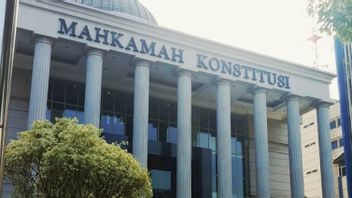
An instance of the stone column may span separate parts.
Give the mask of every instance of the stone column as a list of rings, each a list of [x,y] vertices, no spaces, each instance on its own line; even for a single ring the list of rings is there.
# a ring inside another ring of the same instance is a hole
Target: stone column
[[[191,198],[192,194],[192,182],[191,177],[192,173],[191,168],[191,162],[192,146],[191,142],[192,138],[191,131],[191,114],[192,102],[191,98],[192,92],[192,82],[191,78],[192,74],[190,71],[182,70],[178,72],[177,99],[177,126],[178,130],[177,145],[177,198]]]
[[[323,197],[326,198],[331,198],[335,197],[334,188],[334,183],[332,163],[332,156],[331,141],[329,121],[329,104],[325,103],[319,103],[316,108],[317,108],[318,133],[320,160],[322,189]]]
[[[232,171],[231,148],[231,82],[226,80],[219,80],[217,83],[217,156],[218,178],[218,192],[219,198],[232,198]]]
[[[299,102],[299,98],[294,96],[289,96],[286,101],[287,113],[288,140],[289,154],[290,177],[291,191],[291,197],[300,198],[304,198],[304,188],[303,173],[302,160],[301,143],[300,120]]]
[[[149,75],[151,63],[147,61],[141,60],[137,60],[135,63],[134,89],[134,103],[133,126],[133,154],[143,167],[147,168],[148,160],[148,131],[149,97]]]
[[[254,112],[253,110],[254,117],[254,129],[256,152],[256,189],[257,197],[264,198],[270,198],[269,163],[268,145],[267,124],[267,119],[266,96],[266,90],[262,89],[254,89]]]
[[[42,120],[46,118],[47,105],[48,91],[50,71],[50,67],[52,44],[53,44],[49,38],[42,37],[34,39],[35,45],[33,61],[32,77],[31,86],[29,110],[28,119],[28,128],[31,128],[33,121],[38,120]]]
[[[102,80],[103,58],[103,52],[96,49],[92,49],[87,52],[86,82],[85,91],[85,97],[84,118],[86,124],[92,124],[99,128],[100,118],[101,95]]]

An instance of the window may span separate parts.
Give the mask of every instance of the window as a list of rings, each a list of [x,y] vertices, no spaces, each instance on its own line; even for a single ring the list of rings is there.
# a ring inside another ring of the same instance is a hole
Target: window
[[[338,145],[337,140],[335,140],[331,142],[331,146],[333,150],[334,149],[338,148]]]
[[[167,128],[167,136],[166,141],[169,143],[177,144],[177,128],[172,127],[168,127],[170,128]]]
[[[334,120],[332,121],[330,121],[330,129],[332,129],[336,128],[336,121]]]
[[[341,118],[338,118],[337,121],[337,125],[338,127],[341,126]]]
[[[310,126],[314,125],[314,122],[312,122],[308,125]]]
[[[307,128],[308,126],[309,125],[305,125],[304,128]]]
[[[344,143],[343,138],[340,138],[339,141],[339,146],[342,147],[343,147]]]
[[[152,123],[151,125],[149,122],[148,127],[148,140],[153,140],[157,141],[157,128],[154,127]]]
[[[170,190],[171,188],[171,172],[169,171],[158,170],[152,169],[151,172],[151,176],[153,189],[166,190]]]

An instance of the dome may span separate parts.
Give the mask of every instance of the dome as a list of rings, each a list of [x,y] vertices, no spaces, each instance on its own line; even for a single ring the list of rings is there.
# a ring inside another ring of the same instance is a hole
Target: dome
[[[105,10],[107,11],[118,12],[134,16],[140,18],[149,23],[157,25],[157,23],[154,17],[149,10],[148,10],[137,0],[79,0],[78,2],[85,5],[94,7],[95,8]]]

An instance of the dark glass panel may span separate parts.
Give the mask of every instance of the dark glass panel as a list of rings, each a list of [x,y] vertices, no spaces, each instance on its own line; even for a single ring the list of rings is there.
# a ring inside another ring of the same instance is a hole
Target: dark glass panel
[[[199,118],[200,122],[200,128],[208,128],[208,110],[204,109],[200,109],[199,111],[199,115],[200,119]]]
[[[78,101],[78,83],[72,82],[67,82],[66,100],[66,103],[69,104],[77,105]]]
[[[192,124],[195,128],[199,128],[200,118],[200,114],[199,116],[200,112],[200,108],[196,107],[192,107]]]
[[[65,92],[65,84],[66,84],[64,80],[56,79],[54,80],[53,95],[53,101],[58,102],[64,102]]]
[[[217,112],[213,110],[209,110],[209,118],[208,116],[209,124],[209,129],[211,129],[216,130],[217,126],[216,121],[217,123],[216,113]]]
[[[332,149],[334,149],[338,148],[337,140],[333,141],[332,140],[331,145]]]
[[[53,88],[53,80],[51,77],[49,81],[48,94],[48,101],[51,101],[52,100]]]
[[[169,118],[170,112],[170,103],[162,101],[160,101],[159,106],[159,119],[164,121],[168,121],[171,119]]]
[[[176,123],[177,121],[177,104],[175,103],[170,103],[170,121]]]
[[[50,121],[54,122],[55,120],[55,118],[61,118],[63,114],[64,109],[64,105],[59,103],[54,103],[52,104],[51,115],[52,115],[51,118],[52,120]]]
[[[125,97],[126,113],[130,115],[133,115],[133,109],[134,99],[132,94],[128,93],[127,94],[126,92]]]
[[[167,122],[160,121],[159,124],[159,141],[166,142],[166,138],[167,138],[166,136],[167,130],[169,126],[169,123]]]
[[[78,105],[83,107],[84,106],[85,98],[85,85],[80,83],[77,85],[79,85],[78,88]]]
[[[113,91],[109,89],[103,89],[102,92],[102,109],[104,110],[113,112],[114,110],[114,100]]]
[[[151,98],[149,102],[149,117],[152,119],[158,119],[158,103],[156,99],[152,98]]]
[[[125,114],[126,110],[126,106],[124,96],[125,96],[124,93],[116,91],[115,94],[114,100],[115,108],[115,112],[117,112],[121,114]]]
[[[331,121],[330,122],[330,129],[332,129],[336,128],[336,124],[335,120]]]

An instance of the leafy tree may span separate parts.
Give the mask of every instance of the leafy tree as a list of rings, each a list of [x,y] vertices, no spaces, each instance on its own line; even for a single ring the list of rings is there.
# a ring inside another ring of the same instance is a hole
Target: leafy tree
[[[352,42],[352,0],[310,0],[308,8],[308,13],[312,16],[316,16],[318,20],[318,24],[320,28],[320,31],[329,33],[330,34],[335,33],[341,40],[346,41]]]
[[[57,119],[55,124],[45,121],[38,121],[34,122],[32,129],[21,133],[18,140],[10,142],[6,150],[5,173],[7,177],[15,186],[14,197],[76,197],[98,197],[135,198],[147,198],[152,197],[152,192],[149,174],[147,170],[140,167],[138,162],[126,151],[122,149],[116,144],[108,144],[100,137],[101,133],[99,129],[91,125],[79,125],[76,119]]]

